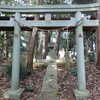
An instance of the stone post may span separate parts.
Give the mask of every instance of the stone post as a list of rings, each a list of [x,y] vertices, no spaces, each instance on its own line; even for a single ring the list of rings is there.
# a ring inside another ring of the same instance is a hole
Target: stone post
[[[77,12],[75,16],[76,20],[76,30],[75,28],[76,34],[76,44],[77,58],[77,67],[78,73],[77,71],[78,75],[78,88],[79,89],[75,90],[75,94],[77,99],[78,100],[82,99],[88,96],[89,94],[89,93],[86,89],[86,83],[85,72],[85,68],[84,53],[84,43],[82,42],[84,42],[83,27],[83,22],[81,12]]]
[[[45,19],[46,21],[50,21],[52,16],[51,15],[50,13],[46,13],[45,15]]]
[[[11,88],[12,89],[8,90],[9,91],[4,94],[5,98],[10,98],[16,100],[20,100],[20,96],[23,90],[24,89],[19,89],[18,85],[19,87],[19,80],[20,66],[20,27],[18,23],[20,20],[20,13],[16,13],[15,15],[14,28],[14,33],[13,46],[13,50],[12,65],[12,77],[11,84]]]
[[[19,81],[19,75],[20,71],[19,73],[20,69],[20,28],[17,22],[16,21],[19,21],[20,19],[20,15],[21,14],[17,13],[15,15],[15,20],[16,20],[15,23],[14,30],[14,34],[13,47],[13,51],[12,64],[12,78],[11,85],[12,91],[14,89],[18,89]]]

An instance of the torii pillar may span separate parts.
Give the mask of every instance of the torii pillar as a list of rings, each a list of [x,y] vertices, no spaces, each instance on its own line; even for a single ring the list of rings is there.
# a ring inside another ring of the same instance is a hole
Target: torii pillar
[[[14,29],[14,34],[13,45],[13,49],[12,64],[12,76],[11,85],[11,89],[7,90],[9,91],[4,94],[5,98],[10,98],[16,100],[20,100],[20,96],[23,91],[22,89],[19,89],[19,81],[20,67],[20,25],[19,27],[18,23],[20,20],[20,13],[15,13]]]
[[[83,28],[83,21],[81,12],[77,12],[75,16],[76,20],[76,30],[75,28],[76,36],[76,44],[77,58],[77,67],[78,73],[77,71],[78,77],[78,89],[75,90],[75,92],[76,100],[87,100],[85,99],[89,96],[89,92],[86,88],[86,82],[85,71],[85,67],[84,52],[84,43]]]
[[[99,26],[97,27],[96,38],[96,65],[99,70],[100,68],[100,10],[98,10],[97,13],[97,17],[99,21]],[[98,4],[100,1],[100,0],[97,0]]]

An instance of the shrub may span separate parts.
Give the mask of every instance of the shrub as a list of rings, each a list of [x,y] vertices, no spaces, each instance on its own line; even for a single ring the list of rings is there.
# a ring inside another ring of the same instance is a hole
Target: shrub
[[[90,53],[88,56],[88,58],[90,62],[94,62],[95,60],[95,54],[94,53]]]

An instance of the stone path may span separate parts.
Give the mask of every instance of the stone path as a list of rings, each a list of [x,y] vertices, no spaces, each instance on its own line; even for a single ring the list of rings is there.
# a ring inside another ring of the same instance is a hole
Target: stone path
[[[57,79],[57,67],[56,63],[52,62],[49,62],[48,65],[46,75],[44,77],[43,84],[40,96],[39,96],[38,100],[59,100],[58,92]]]
[[[48,64],[47,71],[44,77],[42,88],[41,93],[38,99],[39,100],[59,100],[58,92],[57,79],[57,65],[55,61],[57,57],[56,54],[55,50],[53,49],[49,51],[48,56],[49,60],[48,58]]]

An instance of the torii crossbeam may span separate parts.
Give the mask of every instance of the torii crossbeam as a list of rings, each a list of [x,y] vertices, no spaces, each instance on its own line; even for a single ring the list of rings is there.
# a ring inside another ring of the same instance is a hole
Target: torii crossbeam
[[[74,12],[74,13],[79,11],[84,12],[91,12],[95,11],[100,10],[100,3],[94,3],[90,4],[86,4],[74,5],[44,5],[34,6],[36,5],[32,6],[21,6],[23,5],[19,6],[14,6],[10,7],[12,6],[8,6],[6,5],[7,6],[4,5],[0,6],[0,10],[1,12],[12,13],[18,12],[21,13],[63,13]]]

